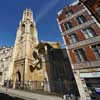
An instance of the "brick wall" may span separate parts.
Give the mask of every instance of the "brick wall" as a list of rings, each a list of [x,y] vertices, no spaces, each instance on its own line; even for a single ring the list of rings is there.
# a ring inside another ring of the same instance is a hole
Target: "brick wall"
[[[97,60],[96,59],[95,55],[92,50],[89,46],[84,46],[85,51],[87,58],[90,62],[91,61]]]
[[[86,56],[89,62],[90,61],[95,61],[96,59],[96,57],[93,51],[89,45],[85,45],[81,47],[77,47],[79,48],[83,48],[85,52]],[[64,18],[63,16],[63,19],[59,21],[59,22],[63,20],[64,21],[65,19],[66,18],[67,19],[67,15],[65,13],[66,11],[71,10],[72,10],[73,14],[74,14],[83,9],[85,8],[80,4],[77,5],[68,7],[69,8],[64,8],[64,10],[62,12],[62,16],[66,15],[65,16]],[[71,60],[71,63],[75,64],[78,63],[77,60],[76,55],[74,51],[74,50],[78,48],[74,48],[72,49],[68,49],[69,53],[69,56]],[[85,42],[86,39],[84,33],[82,31],[83,27],[81,30],[81,28],[73,32],[77,33],[76,34],[78,38],[79,42],[84,40]],[[98,25],[97,26],[96,22],[92,24],[90,24],[90,25],[83,28],[92,28],[95,32],[97,36],[100,35],[100,29]],[[78,16],[71,18],[73,19],[68,20],[68,21],[72,23],[73,28],[75,28],[75,26],[79,26],[80,25],[77,20],[76,17]],[[89,11],[86,11],[82,13],[77,16],[83,15],[87,20],[87,21],[92,20],[93,20],[93,19],[89,13],[87,12]],[[64,38],[67,46],[70,45],[70,40],[68,39],[70,39],[68,34],[64,34]],[[63,33],[67,31],[65,28],[64,23],[63,21],[63,23],[61,24],[61,28]]]

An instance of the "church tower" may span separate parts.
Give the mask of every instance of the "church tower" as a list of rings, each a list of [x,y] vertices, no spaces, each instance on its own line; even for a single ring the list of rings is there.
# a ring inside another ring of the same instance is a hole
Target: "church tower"
[[[33,51],[38,44],[38,36],[36,28],[36,26],[35,22],[33,18],[33,14],[31,10],[30,9],[26,9],[23,13],[23,15],[22,20],[21,20],[17,31],[15,44],[14,47],[12,57],[12,61],[10,67],[10,79],[14,81],[14,82],[19,81],[26,81],[30,80],[29,75],[29,66],[31,66],[33,61],[34,61],[33,57],[32,56]]]

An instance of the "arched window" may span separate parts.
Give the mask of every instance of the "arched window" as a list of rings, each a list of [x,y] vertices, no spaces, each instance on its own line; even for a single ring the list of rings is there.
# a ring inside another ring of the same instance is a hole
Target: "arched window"
[[[71,23],[72,22],[65,22],[65,24],[64,25],[66,29],[69,29],[73,27]]]
[[[87,28],[82,30],[84,34],[87,39],[93,37],[95,37],[96,36],[95,31],[91,28]]]
[[[30,32],[33,32],[34,31],[34,27],[31,23],[30,28]]]
[[[87,21],[85,17],[82,15],[79,16],[75,19],[77,19],[79,24],[85,23]]]
[[[22,27],[22,33],[26,32],[25,31],[25,24],[23,24]]]
[[[76,34],[74,33],[73,33],[70,35],[69,36],[70,43],[74,43],[78,41],[78,38]]]

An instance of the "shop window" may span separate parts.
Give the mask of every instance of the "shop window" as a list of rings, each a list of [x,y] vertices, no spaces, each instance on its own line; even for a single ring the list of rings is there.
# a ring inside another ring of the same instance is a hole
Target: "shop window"
[[[100,44],[95,44],[97,45],[92,45],[91,47],[96,56],[96,58],[100,58]]]
[[[81,47],[80,49],[74,50],[76,55],[77,59],[78,62],[82,62],[87,61],[87,58],[85,52]]]
[[[73,34],[69,35],[69,39],[70,43],[74,43],[78,42],[78,38],[76,34],[75,33],[71,33]]]
[[[64,25],[67,30],[72,28],[73,27],[71,23],[72,22],[66,22]]]
[[[86,38],[87,39],[93,37],[95,37],[96,36],[95,31],[91,28],[85,28],[87,29],[83,29],[82,31],[84,34]]]
[[[80,16],[79,16],[75,19],[77,19],[79,24],[82,24],[86,22],[87,21],[85,17],[82,15]]]

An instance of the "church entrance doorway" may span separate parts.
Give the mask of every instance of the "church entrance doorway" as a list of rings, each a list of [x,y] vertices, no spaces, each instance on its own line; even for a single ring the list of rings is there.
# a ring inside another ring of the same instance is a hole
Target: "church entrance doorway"
[[[16,88],[20,88],[21,82],[21,73],[18,71],[17,70],[16,77]]]

